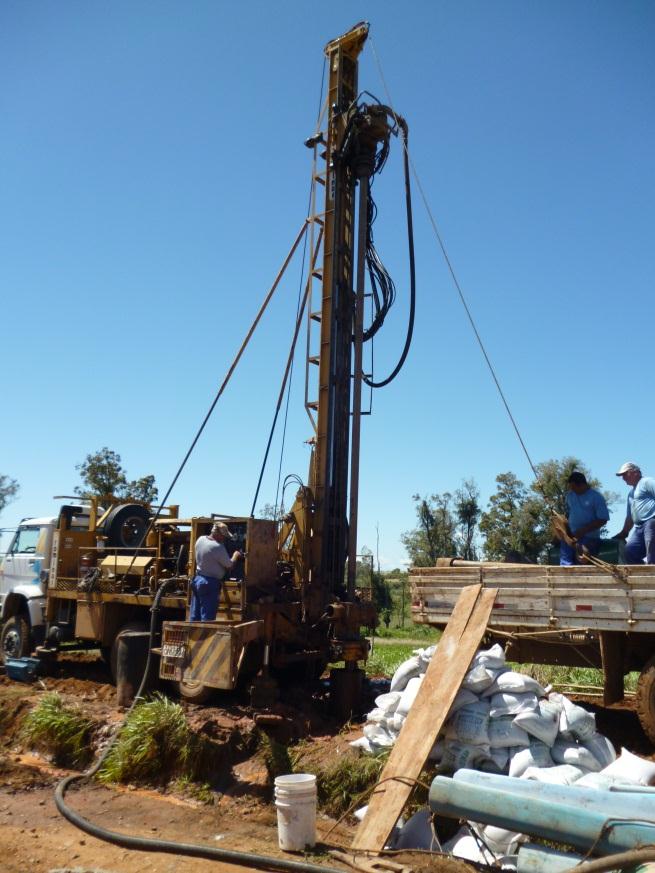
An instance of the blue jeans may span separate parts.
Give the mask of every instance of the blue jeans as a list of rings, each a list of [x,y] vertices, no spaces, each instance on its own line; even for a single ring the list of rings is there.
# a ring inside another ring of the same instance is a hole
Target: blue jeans
[[[575,548],[562,541],[560,543],[560,566],[570,566],[579,564],[577,557]],[[597,556],[600,548],[600,537],[596,537],[585,535],[578,540],[579,544],[584,546],[592,556]]]
[[[641,564],[646,558],[646,563],[650,565],[655,563],[655,517],[640,524],[635,524],[631,530],[626,542],[625,553],[625,564]]]
[[[190,621],[212,621],[216,619],[221,582],[218,578],[200,575],[196,575],[193,579],[191,584],[192,594],[190,616]]]

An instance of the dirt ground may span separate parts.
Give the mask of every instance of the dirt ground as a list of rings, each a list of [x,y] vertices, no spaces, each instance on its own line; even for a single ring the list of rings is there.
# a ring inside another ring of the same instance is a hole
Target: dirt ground
[[[56,810],[53,793],[56,783],[67,774],[25,747],[20,737],[20,721],[45,691],[57,690],[65,699],[78,704],[109,732],[123,716],[115,707],[115,693],[103,664],[90,655],[73,657],[50,675],[30,685],[14,682],[0,675],[0,836],[4,855],[0,867],[6,873],[46,873],[62,870],[78,873],[200,873],[204,871],[244,871],[244,866],[161,853],[132,851],[98,840],[73,827]],[[192,728],[226,744],[225,779],[211,807],[181,793],[130,786],[106,788],[90,782],[72,788],[67,796],[71,807],[90,820],[110,830],[177,842],[196,843],[227,849],[306,861],[335,869],[351,869],[328,855],[330,849],[348,849],[354,833],[354,823],[338,823],[319,812],[317,827],[319,843],[312,855],[300,856],[282,853],[277,844],[276,813],[271,798],[270,782],[262,758],[248,750],[247,736],[257,727],[246,697],[234,694],[220,698],[221,706],[187,706],[187,716]],[[278,738],[284,742],[302,739],[311,746],[310,758],[320,761],[347,752],[349,741],[362,733],[360,724],[341,728],[330,720],[322,694],[299,686],[284,689],[284,702],[276,707]],[[654,750],[642,731],[630,701],[604,710],[594,698],[584,702],[596,711],[598,728],[615,743],[650,758]],[[410,866],[414,873],[464,873],[473,869],[460,861],[422,854],[406,853],[392,860]],[[377,682],[369,691],[372,698],[382,690]]]

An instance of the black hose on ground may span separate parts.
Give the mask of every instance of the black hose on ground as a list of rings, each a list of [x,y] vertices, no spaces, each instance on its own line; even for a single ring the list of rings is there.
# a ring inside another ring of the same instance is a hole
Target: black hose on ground
[[[154,646],[161,600],[168,589],[178,584],[178,579],[169,579],[162,583],[156,593],[151,609],[150,635],[147,661],[138,691],[122,722],[116,729],[107,746],[96,762],[86,771],[66,777],[57,784],[55,791],[55,803],[58,810],[71,824],[92,836],[127,849],[175,854],[233,863],[250,868],[269,870],[289,871],[289,873],[343,873],[335,868],[325,867],[300,861],[293,861],[262,855],[217,848],[199,844],[179,843],[151,838],[128,835],[109,830],[93,823],[70,808],[65,799],[65,794],[73,783],[93,777],[99,770],[114,744],[122,727],[136,705],[141,699],[149,677],[153,659],[152,650]]]

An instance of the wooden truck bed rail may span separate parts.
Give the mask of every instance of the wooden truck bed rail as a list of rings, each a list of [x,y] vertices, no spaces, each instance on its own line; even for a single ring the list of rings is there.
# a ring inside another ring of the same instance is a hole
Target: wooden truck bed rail
[[[655,632],[655,566],[618,566],[616,575],[600,568],[584,566],[566,567],[539,565],[504,566],[480,564],[464,566],[448,566],[428,568],[409,568],[413,622],[440,626],[446,625],[461,591],[466,586],[480,582],[483,587],[499,589],[489,622],[489,628],[545,628],[554,630],[585,629],[647,633]]]

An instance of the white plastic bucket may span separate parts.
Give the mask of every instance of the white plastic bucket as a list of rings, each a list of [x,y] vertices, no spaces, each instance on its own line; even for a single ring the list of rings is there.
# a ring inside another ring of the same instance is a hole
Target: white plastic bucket
[[[301,852],[307,847],[313,847],[316,842],[316,776],[311,774],[292,774],[275,777],[275,803],[277,811],[279,847],[283,850]]]

